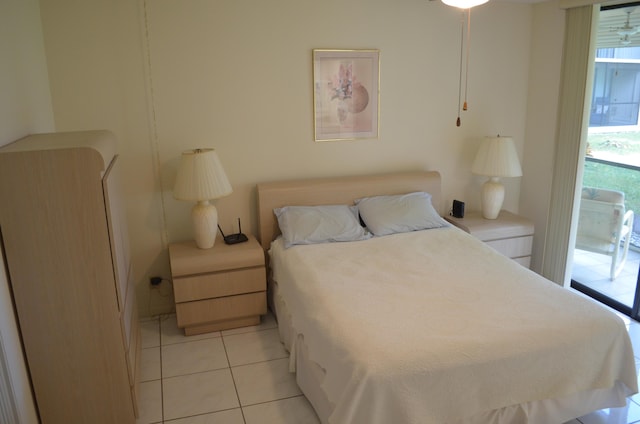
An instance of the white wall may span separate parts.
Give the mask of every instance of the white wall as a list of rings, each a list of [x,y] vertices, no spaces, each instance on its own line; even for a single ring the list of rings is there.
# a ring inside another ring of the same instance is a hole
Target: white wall
[[[3,0],[0,4],[0,94],[0,146],[22,137],[30,133],[52,131],[54,127],[42,33],[38,0]],[[9,370],[18,408],[20,422],[26,424],[38,423],[28,378],[24,364],[21,344],[16,326],[14,311],[4,265],[0,264],[0,338],[10,365]],[[4,255],[0,249],[0,259]]]
[[[159,187],[160,164],[157,160],[157,150],[151,136],[153,132],[147,101],[148,81],[145,75],[147,56],[143,49],[144,24],[142,2],[127,0],[98,0],[94,1],[56,0],[40,0],[41,12],[56,126],[57,131],[67,131],[93,129],[109,129],[115,133],[119,141],[118,150],[124,171],[125,191],[132,256],[140,313],[144,316],[170,310],[172,303],[170,287],[149,291],[148,277],[152,275],[169,276],[168,255],[166,249],[164,220]]]
[[[203,145],[216,147],[236,191],[231,197],[218,200],[222,226],[229,229],[238,215],[255,225],[251,192],[256,182],[273,179],[381,172],[418,168],[439,169],[443,175],[446,204],[456,197],[469,200],[471,208],[479,202],[469,169],[479,137],[497,133],[514,135],[523,146],[530,22],[530,6],[493,4],[474,10],[470,75],[469,111],[463,114],[461,128],[455,126],[458,86],[460,11],[435,2],[407,1],[400,7],[389,1],[340,3],[340,14],[328,4],[293,1],[282,2],[282,8],[259,2],[150,0],[149,4],[149,41],[159,157],[163,165],[162,182],[169,240],[190,239],[189,204],[173,200],[170,191],[175,175],[175,165],[182,150]],[[376,141],[313,143],[312,48],[378,48],[381,52],[380,138]],[[517,181],[512,181],[506,208],[517,209]]]
[[[542,245],[544,199],[549,197],[545,179],[538,179],[538,164],[550,161],[548,149],[537,151],[538,133],[527,122],[528,114],[542,121],[557,103],[557,93],[547,89],[546,74],[553,82],[558,50],[545,54],[544,42],[559,43],[555,4],[539,11],[538,6],[494,1],[472,10],[472,46],[469,82],[469,110],[462,113],[462,127],[456,128],[461,12],[438,3],[421,0],[366,0],[318,2],[291,0],[272,2],[225,0],[98,0],[90,2],[67,0],[41,0],[42,18],[57,130],[108,128],[118,134],[127,183],[128,213],[141,315],[170,311],[172,304],[170,288],[148,289],[149,275],[169,276],[166,243],[192,238],[188,203],[174,200],[171,193],[180,151],[206,145],[217,149],[234,188],[234,194],[217,201],[221,225],[229,232],[239,216],[246,231],[256,231],[255,186],[259,181],[435,168],[442,173],[446,208],[454,198],[466,201],[468,210],[479,209],[479,190],[483,179],[472,175],[469,169],[481,137],[498,134],[514,136],[525,172],[522,192],[538,200],[534,209],[526,200],[522,204],[538,226],[537,247]],[[313,137],[311,49],[315,48],[378,48],[381,52],[380,136],[378,140],[314,143]],[[504,208],[518,213],[520,202],[520,178],[506,179],[507,192]],[[542,32],[548,20],[555,26],[549,35]]]
[[[40,20],[38,0],[3,0],[0,4],[0,54],[2,58],[0,62],[0,129],[0,145],[4,145],[28,134],[34,132],[53,129],[53,119],[47,73],[42,31]]]

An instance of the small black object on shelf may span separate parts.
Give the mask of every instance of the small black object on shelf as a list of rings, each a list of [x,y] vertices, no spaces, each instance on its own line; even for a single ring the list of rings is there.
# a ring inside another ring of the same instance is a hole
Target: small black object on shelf
[[[453,200],[451,215],[456,218],[464,218],[464,215],[465,203],[461,201],[457,200]]]
[[[220,232],[223,237],[224,242],[229,245],[234,244],[240,243],[248,241],[248,239],[246,235],[242,233],[241,229],[241,225],[240,218],[238,218],[238,220],[239,232],[234,234],[226,235],[224,233],[219,225],[218,224],[218,228]]]

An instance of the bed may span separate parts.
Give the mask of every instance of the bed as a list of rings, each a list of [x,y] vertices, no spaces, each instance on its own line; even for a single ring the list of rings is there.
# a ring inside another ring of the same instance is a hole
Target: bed
[[[624,405],[626,397],[638,391],[633,352],[625,325],[619,317],[593,301],[554,284],[505,257],[455,227],[444,225],[418,231],[393,231],[385,236],[365,237],[354,241],[289,245],[289,224],[281,218],[293,207],[358,204],[361,219],[369,200],[398,197],[410,193],[423,193],[441,215],[440,173],[422,171],[397,174],[264,183],[258,185],[259,235],[270,265],[269,304],[277,318],[280,337],[290,353],[290,369],[323,423],[377,424],[390,423],[524,423],[559,424],[594,410]],[[368,212],[364,224],[378,218]],[[279,219],[287,234],[282,238]]]

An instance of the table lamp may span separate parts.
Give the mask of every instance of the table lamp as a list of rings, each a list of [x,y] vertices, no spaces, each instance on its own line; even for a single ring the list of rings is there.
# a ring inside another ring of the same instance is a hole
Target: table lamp
[[[233,191],[224,170],[214,149],[196,149],[183,152],[177,174],[173,194],[176,199],[197,202],[192,211],[192,217],[197,248],[206,249],[213,247],[216,239],[218,217],[216,207],[209,201],[228,195]]]
[[[498,135],[497,137],[486,137],[479,148],[471,169],[472,173],[490,177],[482,186],[482,213],[484,218],[489,219],[497,219],[502,206],[504,198],[504,187],[499,180],[500,177],[517,177],[522,175],[521,167],[512,137],[502,137]]]

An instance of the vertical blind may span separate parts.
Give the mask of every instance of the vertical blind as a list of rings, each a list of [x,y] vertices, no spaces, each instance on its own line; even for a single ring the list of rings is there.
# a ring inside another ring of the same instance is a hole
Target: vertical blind
[[[571,258],[569,254],[570,249],[575,243],[578,210],[573,205],[580,191],[576,181],[581,181],[585,150],[588,118],[588,104],[584,101],[590,97],[595,48],[594,40],[596,32],[599,8],[592,5],[585,5],[571,8],[567,10],[562,64],[555,152],[549,216],[545,240],[542,265],[542,275],[558,284],[567,286],[570,282]]]

